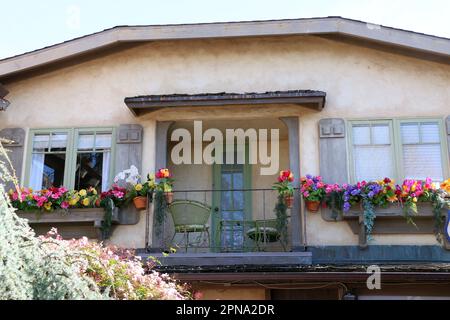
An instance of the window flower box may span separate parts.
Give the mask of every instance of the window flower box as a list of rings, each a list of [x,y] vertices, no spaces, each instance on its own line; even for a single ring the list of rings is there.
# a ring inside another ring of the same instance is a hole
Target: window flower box
[[[71,231],[68,233],[72,237],[90,236],[86,230],[86,226],[94,227],[96,238],[102,240],[102,235],[101,228],[105,213],[103,208],[76,208],[64,210],[61,209],[48,212],[40,211],[16,211],[19,217],[27,219],[31,227],[35,228],[37,233],[44,233],[49,231],[51,227],[63,228],[67,228]],[[115,224],[120,224],[119,213],[119,208],[113,208],[112,223]],[[84,229],[80,227],[84,225]],[[38,232],[42,230],[44,232]],[[47,230],[44,228],[48,227]]]

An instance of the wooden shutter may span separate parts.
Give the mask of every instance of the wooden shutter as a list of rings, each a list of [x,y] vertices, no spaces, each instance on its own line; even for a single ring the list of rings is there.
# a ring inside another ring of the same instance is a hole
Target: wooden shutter
[[[341,184],[349,182],[348,174],[346,132],[344,119],[336,118],[329,118],[319,120],[319,146],[320,152],[319,156],[320,160],[320,175],[322,176],[325,183],[337,183]],[[321,211],[323,219],[330,221],[335,221],[337,217],[333,217],[331,210],[323,208]]]
[[[143,129],[141,125],[133,124],[122,124],[117,128],[116,135],[115,169],[113,178],[118,173],[126,169],[129,169],[131,165],[135,166],[143,177],[145,180],[145,176],[142,171],[142,152],[143,144],[142,146]],[[140,216],[140,212],[136,210],[134,206],[132,205],[125,207],[119,211],[119,219],[121,224],[134,224],[138,223]]]
[[[16,176],[20,180],[22,172],[22,168],[24,153],[25,130],[22,128],[7,128],[0,131],[0,137],[11,141],[11,143],[7,144],[5,142],[4,147],[9,151],[8,156],[10,160],[15,171]],[[14,187],[12,183],[8,182],[5,186],[6,191]]]

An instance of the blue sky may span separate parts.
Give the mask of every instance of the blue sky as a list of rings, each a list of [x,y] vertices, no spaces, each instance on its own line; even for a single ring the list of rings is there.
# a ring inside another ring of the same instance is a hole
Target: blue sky
[[[163,24],[274,19],[316,17],[336,15],[450,38],[450,1],[443,0],[308,0],[149,0],[9,0],[0,0],[0,42],[0,59],[29,51],[118,25]]]

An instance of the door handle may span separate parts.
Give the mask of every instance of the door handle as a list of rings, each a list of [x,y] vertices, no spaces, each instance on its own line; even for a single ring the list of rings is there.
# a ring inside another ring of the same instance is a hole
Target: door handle
[[[219,207],[215,207],[214,210],[215,212],[219,212]]]

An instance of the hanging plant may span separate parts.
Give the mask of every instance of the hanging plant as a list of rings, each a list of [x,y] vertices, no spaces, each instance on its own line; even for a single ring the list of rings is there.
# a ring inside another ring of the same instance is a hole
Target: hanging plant
[[[278,195],[278,200],[274,210],[276,215],[276,226],[277,230],[280,235],[280,241],[282,245],[284,250],[286,250],[287,243],[288,239],[288,234],[287,209],[288,209],[287,205],[285,201],[285,196],[281,194]]]

